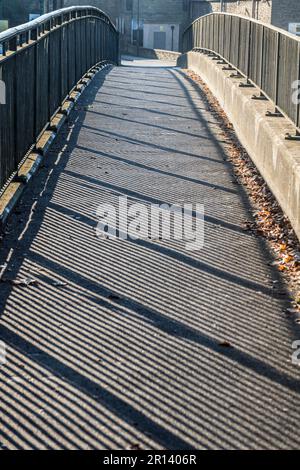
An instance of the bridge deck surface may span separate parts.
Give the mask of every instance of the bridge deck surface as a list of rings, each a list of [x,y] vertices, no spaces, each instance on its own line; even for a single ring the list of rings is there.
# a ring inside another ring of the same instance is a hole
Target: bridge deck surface
[[[1,390],[0,395],[0,443],[3,448],[95,448],[99,449],[162,448],[295,448],[300,446],[300,405],[299,368],[291,364],[292,341],[300,338],[300,332],[284,313],[286,296],[280,280],[269,263],[271,257],[262,241],[243,230],[243,222],[249,218],[249,205],[242,189],[234,183],[230,164],[224,159],[226,148],[222,131],[201,94],[184,77],[181,71],[171,67],[150,67],[151,63],[137,61],[98,75],[78,103],[69,125],[65,127],[11,221],[1,246],[2,281],[0,285],[1,309],[1,337],[7,346],[7,363],[0,367]],[[197,252],[186,251],[184,242],[163,240],[99,240],[95,235],[97,206],[103,202],[116,204],[120,195],[142,204],[197,202],[205,205],[205,247]],[[232,347],[224,347],[223,340],[231,343]]]

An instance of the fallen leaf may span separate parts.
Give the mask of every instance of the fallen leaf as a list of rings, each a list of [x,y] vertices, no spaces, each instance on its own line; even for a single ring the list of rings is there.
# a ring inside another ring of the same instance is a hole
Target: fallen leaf
[[[283,262],[285,263],[289,263],[294,260],[293,256],[289,255],[287,255],[283,258]]]
[[[200,92],[204,97],[207,103],[205,109],[210,110],[219,121],[221,130],[220,136],[226,143],[226,149],[224,159],[230,162],[233,168],[233,179],[237,178],[246,189],[253,206],[253,222],[246,219],[240,224],[242,230],[247,231],[256,236],[263,236],[268,242],[273,252],[275,261],[267,264],[278,266],[278,270],[282,272],[294,298],[299,298],[300,276],[300,245],[296,235],[287,217],[283,213],[281,208],[247,153],[237,141],[233,128],[222,108],[216,100],[207,86],[199,76],[189,70],[185,70],[189,81],[193,81],[199,85]]]

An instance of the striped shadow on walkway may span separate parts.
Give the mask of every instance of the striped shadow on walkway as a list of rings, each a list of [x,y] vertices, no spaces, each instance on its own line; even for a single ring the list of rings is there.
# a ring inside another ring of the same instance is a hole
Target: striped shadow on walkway
[[[299,369],[291,363],[292,342],[300,338],[300,331],[283,313],[288,299],[281,279],[269,264],[271,256],[263,241],[243,229],[244,221],[250,218],[250,205],[242,188],[235,183],[231,166],[226,160],[226,141],[217,120],[201,93],[186,80],[182,72],[168,64],[130,61],[97,76],[78,102],[74,113],[45,161],[45,166],[31,184],[10,224],[1,246],[2,281],[0,285],[0,334],[7,347],[6,364],[0,366],[0,446],[11,449],[195,449],[300,448],[300,390]],[[201,203],[205,205],[205,245],[201,251],[186,251],[184,242],[171,240],[101,240],[96,236],[97,208],[101,203],[117,204],[119,196],[128,196],[128,203],[159,204]],[[36,279],[26,287],[16,283],[16,279]],[[222,347],[224,340],[233,347]]]

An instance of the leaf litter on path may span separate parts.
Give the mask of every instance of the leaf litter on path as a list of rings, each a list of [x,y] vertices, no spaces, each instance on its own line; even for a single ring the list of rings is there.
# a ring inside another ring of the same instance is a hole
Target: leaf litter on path
[[[190,70],[186,70],[186,75],[187,79],[197,83],[203,98],[208,104],[222,130],[222,136],[226,144],[225,148],[227,159],[232,165],[237,182],[243,185],[247,192],[253,208],[252,214],[253,220],[244,221],[242,229],[246,231],[251,231],[254,235],[262,237],[268,242],[275,260],[269,264],[275,266],[284,278],[294,299],[293,306],[296,310],[300,311],[300,243],[287,217],[283,212],[280,206],[249,156],[238,140],[233,127],[226,114],[215,97],[200,76]]]

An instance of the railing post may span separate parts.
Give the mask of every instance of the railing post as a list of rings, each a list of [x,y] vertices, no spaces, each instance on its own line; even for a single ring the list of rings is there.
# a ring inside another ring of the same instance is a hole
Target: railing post
[[[299,94],[300,90],[300,43],[298,43],[298,55],[297,53],[298,61],[297,65],[298,71],[297,92],[297,96],[296,115],[295,122],[298,129],[300,128],[300,98]]]
[[[47,81],[48,87],[47,106],[48,106],[47,111],[48,109],[48,121],[50,121],[51,115],[51,109],[50,105],[51,101],[50,102],[51,90],[51,80],[50,82],[51,76],[51,63],[50,58],[51,58],[50,54],[51,46],[52,35],[50,34],[49,33],[48,39],[48,43],[47,47],[48,47],[47,55],[48,59],[47,64],[48,62],[48,68],[47,72],[48,82]],[[50,22],[50,28],[49,32],[51,30],[51,26],[52,22]]]
[[[62,23],[63,25],[63,19],[62,14],[59,18],[59,25],[61,25],[61,27],[59,31],[60,40],[59,49],[59,66],[60,82],[60,86],[59,93],[60,101],[62,101],[64,87],[64,83],[63,83],[65,76],[64,78],[63,67],[63,28]]]
[[[247,81],[249,80],[250,72],[250,68],[251,50],[251,44],[252,34],[251,21],[249,21],[249,25],[248,40],[248,47],[247,64],[247,72],[246,77]]]
[[[13,58],[13,78],[12,76],[13,90],[13,143],[14,153],[13,158],[14,162],[14,166],[17,170],[19,162],[18,159],[18,141],[17,137],[18,133],[18,120],[17,116],[18,110],[18,101],[17,78],[17,55],[15,54]],[[8,47],[9,51],[13,52],[17,52],[17,43],[18,39],[17,35],[9,41]]]
[[[278,31],[276,34],[276,58],[275,77],[275,107],[277,107],[278,103],[279,83],[279,67],[280,47],[280,34]]]
[[[261,50],[260,67],[260,80],[259,87],[262,88],[263,80],[263,68],[264,60],[263,62],[264,56],[264,49],[265,33],[265,29],[263,25],[262,27],[262,31],[261,46]]]
[[[232,35],[232,18],[230,15],[229,20],[229,40],[228,55],[228,59],[230,63],[230,53],[231,49]],[[226,15],[225,17],[225,24],[226,22]],[[226,36],[225,37],[226,39]]]
[[[117,65],[121,65],[121,60],[120,43],[120,34],[121,33],[117,32],[117,59],[116,61]]]
[[[33,114],[34,112],[33,121],[33,125],[35,136],[37,133],[37,105],[38,107],[37,98],[37,86],[38,64],[38,45],[37,41],[38,37],[38,28],[30,31],[30,39],[34,41],[35,41],[34,48],[34,71],[33,75],[34,87],[34,99]]]
[[[238,38],[237,45],[238,43],[237,50],[237,64],[239,68],[240,62],[240,46],[241,30],[241,18],[238,18]]]

